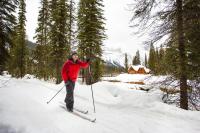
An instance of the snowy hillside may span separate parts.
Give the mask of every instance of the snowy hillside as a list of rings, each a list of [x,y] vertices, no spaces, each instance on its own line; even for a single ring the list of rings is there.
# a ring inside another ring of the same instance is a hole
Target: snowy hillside
[[[122,52],[121,49],[114,49],[108,48],[104,48],[103,55],[102,59],[103,57],[103,59],[108,65],[113,66],[120,67],[124,67],[125,55],[126,54]],[[128,54],[128,58],[129,64],[132,60],[132,59],[131,55]]]
[[[127,89],[130,84],[123,83],[99,82],[93,85],[96,108],[96,112],[94,115],[92,104],[90,86],[82,85],[79,83],[76,84],[75,97],[75,106],[81,108],[90,110],[88,116],[95,117],[97,118],[96,123],[92,123],[78,117],[67,112],[60,107],[60,103],[63,102],[65,95],[65,89],[49,104],[45,103],[63,86],[63,83],[58,85],[38,80],[30,76],[20,79],[10,78],[10,76],[0,76],[0,133],[199,133],[200,129],[200,112],[192,111],[186,111],[179,108],[162,103],[161,98],[161,93],[159,90],[155,90],[148,93],[143,91]]]

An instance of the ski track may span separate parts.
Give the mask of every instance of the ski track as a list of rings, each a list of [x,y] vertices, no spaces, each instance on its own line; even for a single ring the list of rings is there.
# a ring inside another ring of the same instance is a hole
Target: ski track
[[[97,118],[96,123],[92,123],[68,113],[58,106],[63,102],[65,95],[65,89],[49,104],[46,103],[64,84],[57,85],[34,79],[15,79],[13,78],[0,89],[0,132],[7,130],[8,133],[69,133],[67,132],[76,133],[153,133],[200,133],[200,112],[182,110],[176,107],[162,103],[160,99],[161,94],[158,92],[147,93],[139,90],[128,90],[125,84],[103,82],[97,83],[93,85],[97,113],[93,114],[93,109],[90,88],[90,86],[82,85],[77,83],[75,93],[75,106],[81,107],[89,110],[89,116],[94,116]],[[8,79],[4,76],[0,76],[0,85]],[[7,125],[9,126],[2,126]]]

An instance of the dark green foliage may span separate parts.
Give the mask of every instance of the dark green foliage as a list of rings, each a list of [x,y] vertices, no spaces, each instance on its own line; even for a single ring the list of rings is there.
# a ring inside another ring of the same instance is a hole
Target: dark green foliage
[[[188,0],[184,1],[184,15],[183,19],[185,24],[184,27],[185,31],[185,35],[184,37],[186,41],[185,42],[186,45],[185,46],[186,60],[186,64],[187,64],[185,72],[187,75],[188,79],[194,80],[198,78],[200,75],[200,53],[199,55],[200,47],[199,49],[200,41],[199,37],[200,33],[200,18],[199,20],[200,14],[200,7],[196,6],[199,4],[200,4],[200,1],[196,0]],[[178,45],[177,41],[174,41],[177,36],[177,35],[172,34],[174,35],[171,35],[171,41],[168,42],[166,53],[166,63],[170,63],[174,64],[169,66],[167,72],[171,71],[173,68],[174,73],[171,74],[175,75],[177,78],[180,77],[179,72],[180,74],[180,70],[178,67],[178,63],[180,62],[178,52],[179,52]]]
[[[153,45],[154,44],[151,44],[149,54],[148,67],[151,69],[152,73],[156,74],[157,75],[164,75],[167,73],[167,69],[171,66],[166,65],[168,64],[165,62],[169,60],[165,58],[167,58],[166,55],[165,51],[162,45],[161,44],[160,48],[156,48],[156,51],[155,49]],[[145,62],[147,62],[146,60]]]
[[[175,44],[171,44],[167,49],[166,47],[166,51],[165,54],[166,52],[164,59],[165,64],[166,74],[172,74],[173,76],[178,78],[179,69],[178,64],[179,61],[178,60],[179,58],[177,46]]]
[[[61,75],[60,73],[62,65],[66,59],[69,55],[73,46],[75,43],[75,19],[76,21],[75,12],[75,4],[73,0],[67,1],[69,0],[42,0],[38,18],[38,26],[36,30],[36,35],[35,37],[37,41],[37,46],[34,52],[36,63],[34,63],[36,68],[36,72],[35,75],[40,78],[42,78],[46,80],[50,78],[56,78],[56,83],[60,83],[61,81]]]
[[[176,44],[177,44],[178,54],[178,78],[180,81],[180,107],[184,109],[188,109],[188,104],[187,87],[188,89],[187,80],[188,78],[187,71],[188,73],[187,64],[188,59],[186,46],[188,41],[186,36],[185,36],[187,32],[185,25],[188,21],[188,19],[183,19],[185,18],[185,14],[196,14],[194,13],[193,7],[195,5],[199,5],[197,0],[178,0],[174,1],[168,0],[160,2],[161,1],[149,0],[139,0],[135,5],[133,9],[134,11],[134,15],[132,20],[137,20],[137,22],[139,22],[137,26],[139,26],[141,31],[144,33],[148,27],[153,27],[153,34],[154,36],[151,42],[156,42],[164,37],[169,36],[170,36],[170,39],[166,40]],[[191,9],[193,10],[193,11],[189,12],[185,11],[185,8],[187,1],[188,3],[192,2],[193,4],[192,8],[187,8],[186,9]],[[149,67],[154,71],[155,71],[156,64],[152,62],[149,63]],[[198,18],[197,15],[194,15],[193,19]],[[195,8],[195,11],[199,11],[198,8]],[[157,10],[156,12],[152,13],[154,11],[152,10]],[[194,23],[190,23],[191,26]],[[170,65],[174,65],[172,64],[167,64]],[[157,8],[159,5],[159,9]],[[191,16],[193,15],[189,15],[187,16]]]
[[[161,46],[159,49],[157,47],[156,51],[155,60],[156,58],[155,62],[156,60],[155,65],[155,72],[154,70],[155,74],[159,75],[163,75],[166,74],[166,70],[167,68],[165,67],[168,67],[165,62],[165,52],[162,45]]]
[[[47,35],[49,31],[49,7],[48,0],[42,0],[41,2],[41,6],[39,11],[38,20],[38,27],[36,29],[36,36],[34,37],[36,40],[36,44],[39,45],[47,45],[48,43],[48,37]]]
[[[146,52],[145,54],[145,67],[148,67],[148,64]]]
[[[124,64],[125,68],[125,72],[128,72],[128,60],[127,53],[125,53],[125,63]]]
[[[102,49],[103,41],[105,38],[105,33],[104,35],[105,30],[104,25],[105,25],[104,21],[105,19],[103,16],[103,10],[102,8],[104,7],[102,3],[104,1],[100,0],[80,0],[78,8],[78,37],[77,35],[78,41],[78,49],[81,56],[86,58],[95,57],[95,61],[91,63],[92,76],[96,78],[97,79],[93,81],[99,80],[102,74],[103,73],[99,73],[102,72],[96,69],[100,68],[100,66],[102,63],[100,58],[102,54]],[[90,76],[86,76],[88,75],[88,71],[86,70],[84,74],[85,74],[86,79],[86,83],[89,84],[90,84]]]
[[[1,0],[0,3],[0,75],[4,69],[5,71],[6,64],[10,56],[9,51],[9,50],[13,45],[12,36],[14,28],[14,26],[16,23],[16,19],[14,15],[15,10],[18,3],[18,1],[16,0]]]
[[[186,30],[185,34],[186,42],[186,48],[188,60],[187,66],[188,72],[188,78],[194,80],[199,78],[200,76],[200,5],[200,1],[198,0],[185,0],[184,3],[184,24],[185,22],[184,29]]]
[[[152,43],[150,46],[149,56],[148,63],[149,68],[152,72],[156,72],[155,71],[156,67],[155,69],[156,65],[156,54],[155,49]]]
[[[101,77],[102,77],[103,69],[103,62],[101,60],[97,59],[98,60],[95,60],[93,64],[94,64],[95,71],[94,69],[93,71],[93,75],[92,73],[93,79],[92,77],[93,81],[92,82],[94,83],[100,81]]]
[[[140,65],[141,64],[140,59],[140,54],[138,49],[135,56],[134,56],[132,64],[135,65]]]
[[[50,42],[50,50],[51,64],[50,64],[54,69],[52,72],[52,76],[53,74],[55,78],[56,76],[56,83],[60,83],[61,81],[61,75],[60,73],[62,65],[67,56],[70,52],[70,47],[67,40],[68,29],[67,24],[69,16],[68,15],[68,7],[69,7],[66,0],[51,0],[50,3],[50,30],[49,34]]]
[[[38,21],[38,26],[36,30],[36,35],[35,37],[37,46],[33,53],[34,55],[34,60],[38,61],[36,62],[38,63],[34,63],[36,68],[35,67],[35,72],[37,77],[42,78],[46,80],[50,77],[50,73],[49,72],[51,68],[49,66],[49,60],[50,60],[49,56],[50,48],[48,35],[49,33],[49,23],[50,23],[49,19],[50,15],[49,6],[48,0],[42,0],[41,3],[41,7],[39,12]]]
[[[24,0],[19,0],[19,5],[18,20],[17,24],[15,28],[15,33],[13,39],[15,45],[11,50],[12,58],[10,62],[10,73],[14,76],[23,78],[22,77],[27,73],[26,70],[26,65],[28,58],[27,58],[28,53],[26,39],[26,31],[25,27],[26,17],[25,15],[26,11],[26,5]]]

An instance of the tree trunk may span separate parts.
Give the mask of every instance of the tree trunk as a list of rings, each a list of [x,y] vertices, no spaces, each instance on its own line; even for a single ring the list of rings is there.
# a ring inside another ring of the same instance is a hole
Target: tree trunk
[[[70,10],[69,8],[70,12],[70,14],[69,18],[70,16],[69,21],[69,44],[71,48],[72,45],[72,5],[73,7],[72,3],[73,5],[72,0],[70,0]]]
[[[59,84],[61,80],[60,77],[59,64],[59,60],[56,59],[56,84]]]
[[[183,22],[183,9],[182,0],[178,0],[176,1],[177,11],[177,27],[178,39],[178,43],[180,64],[179,63],[180,67],[180,106],[183,110],[184,109],[188,110],[188,102],[187,87],[187,83],[186,66],[186,61],[185,48],[184,39]]]

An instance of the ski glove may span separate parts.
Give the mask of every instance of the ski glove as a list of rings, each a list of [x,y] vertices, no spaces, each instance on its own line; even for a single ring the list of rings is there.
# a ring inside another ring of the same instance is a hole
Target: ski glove
[[[85,62],[90,62],[90,58],[89,58],[85,60],[87,61]]]

